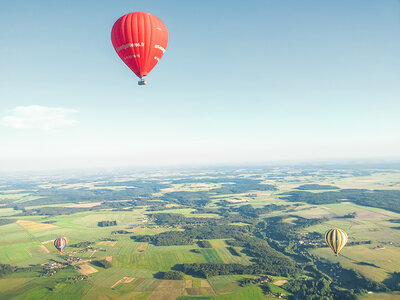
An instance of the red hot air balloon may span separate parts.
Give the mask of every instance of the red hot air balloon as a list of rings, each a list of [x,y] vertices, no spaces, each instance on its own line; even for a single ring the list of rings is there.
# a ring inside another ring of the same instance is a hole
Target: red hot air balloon
[[[145,85],[146,83],[142,78],[148,75],[149,73],[159,61],[163,55],[167,47],[168,41],[168,30],[162,21],[154,15],[143,12],[133,12],[125,15],[121,17],[114,23],[111,34],[112,43],[118,55],[131,70],[140,78],[139,85]]]

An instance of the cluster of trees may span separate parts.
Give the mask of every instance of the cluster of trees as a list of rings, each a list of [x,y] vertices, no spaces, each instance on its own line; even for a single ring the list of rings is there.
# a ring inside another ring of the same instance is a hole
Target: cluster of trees
[[[352,291],[340,290],[332,287],[329,280],[325,278],[318,278],[320,279],[298,280],[291,280],[282,287],[286,290],[294,294],[294,299],[308,300],[331,299],[352,300],[356,300],[357,298],[356,294]]]
[[[14,219],[0,219],[0,226],[10,224],[16,222],[16,220]]]
[[[202,248],[212,248],[212,247],[211,243],[207,240],[199,240],[201,241],[197,241],[198,246]]]
[[[111,267],[112,267],[112,263],[111,262],[104,259],[102,260],[91,261],[93,262],[91,263],[102,268],[107,269]]]
[[[94,242],[88,241],[84,241],[82,242],[81,242],[74,244],[69,245],[69,247],[78,248],[85,248],[93,244],[94,244]]]
[[[145,181],[141,180],[130,180],[126,181],[113,181],[103,182],[99,184],[95,184],[96,187],[118,186],[120,186],[134,188],[141,191],[139,192],[143,194],[148,194],[160,192],[161,189],[169,187],[169,185],[158,182],[160,181],[148,180]]]
[[[146,242],[151,243],[157,246],[181,245],[193,244],[194,241],[192,237],[181,231],[166,231],[168,232],[161,233],[157,235],[151,236],[153,235],[147,235],[131,236],[131,238],[138,242]]]
[[[43,267],[40,265],[31,265],[28,267],[20,267],[14,266],[7,264],[0,264],[0,278],[4,276],[5,275],[18,272],[25,272],[36,271],[38,272],[43,271]]]
[[[18,210],[22,210],[22,211],[19,215],[27,216],[38,215],[54,216],[59,215],[68,215],[72,214],[89,210],[88,208],[83,208],[61,207],[44,207],[26,210],[25,208],[20,206],[20,204],[17,205],[19,206],[15,206],[14,209]]]
[[[185,216],[181,214],[171,213],[161,213],[159,214],[150,214],[149,217],[154,220],[154,222],[158,225],[165,225],[167,224],[171,226],[177,226],[198,225],[215,225],[218,220],[219,219],[211,218],[206,218],[196,217],[190,218]]]
[[[215,239],[230,238],[234,238],[239,235],[249,232],[247,226],[242,226],[226,225],[222,224],[220,225],[216,225],[192,226],[188,226],[184,227],[185,231],[171,231],[165,232],[155,235],[150,235],[132,236],[131,238],[138,242],[148,242],[158,246],[179,245],[193,244],[194,240]]]
[[[316,278],[326,277],[332,282],[331,287],[335,287],[339,289],[344,289],[353,290],[355,294],[360,294],[368,292],[366,291],[381,292],[385,292],[389,290],[383,283],[377,282],[367,278],[357,271],[350,269],[346,269],[342,267],[339,263],[333,263],[327,260],[317,257],[313,256],[311,261],[305,269],[314,273]]]
[[[187,179],[174,180],[172,183],[223,183],[221,187],[209,190],[210,191],[198,191],[194,192],[182,191],[166,193],[160,199],[171,203],[175,203],[186,206],[204,207],[206,205],[210,202],[210,194],[232,194],[243,193],[251,191],[273,191],[277,189],[274,185],[262,184],[260,180],[256,180],[244,178],[236,178],[226,177],[228,178],[196,179],[191,178]]]
[[[241,256],[240,252],[239,252],[233,247],[228,247],[226,248],[232,255],[237,256]]]
[[[104,202],[100,205],[95,207],[96,210],[107,209],[119,210],[123,210],[128,208],[135,207],[137,204],[135,200],[130,200],[132,201],[115,202],[117,201],[108,201]]]
[[[210,200],[208,192],[202,191],[193,192],[183,191],[177,191],[179,192],[175,192],[165,193],[161,198],[161,199],[170,203],[175,203],[186,206],[202,207],[210,203]]]
[[[252,218],[254,219],[259,218],[260,215],[263,214],[269,213],[274,211],[283,210],[289,207],[288,205],[275,205],[277,204],[265,205],[264,207],[260,208],[254,208],[252,205],[248,204],[247,205],[243,205],[235,209],[233,209],[233,211],[238,212],[241,217],[246,218]]]
[[[112,231],[111,234],[131,234],[131,232],[126,230],[119,230],[115,231]]]
[[[370,240],[366,240],[364,241],[354,241],[348,242],[347,246],[348,244],[348,246],[357,245],[368,244],[372,244],[372,241]]]
[[[222,213],[221,209],[215,208],[210,208],[198,207],[197,209],[196,207],[196,212],[192,212],[192,213],[201,214],[213,214],[222,215]]]
[[[105,220],[103,221],[99,221],[98,224],[99,227],[103,227],[116,226],[117,224],[118,223],[114,220]]]
[[[162,279],[169,280],[183,280],[184,278],[184,274],[182,272],[178,271],[171,270],[173,271],[169,271],[162,274]]]
[[[98,240],[103,241],[117,242],[119,240],[112,238],[101,238]]]
[[[303,190],[328,190],[339,189],[339,187],[334,186],[330,185],[326,185],[312,184],[303,184],[305,185],[301,185],[294,189]]]
[[[211,276],[234,274],[268,274],[280,276],[292,276],[297,273],[296,264],[289,258],[269,246],[267,242],[261,239],[248,236],[242,233],[237,234],[235,239],[226,241],[236,253],[240,255],[232,246],[239,246],[244,248],[243,252],[252,257],[253,264],[249,265],[235,264],[219,264],[205,263],[185,264],[176,266],[177,269],[187,274],[207,278]]]
[[[338,216],[337,218],[355,218],[357,214],[356,212],[351,212],[353,213],[349,213],[342,216]]]
[[[141,198],[150,199],[153,193],[158,192],[163,185],[152,183],[148,183],[148,187],[145,183],[140,187],[130,187],[119,190],[114,190],[105,188],[103,189],[90,189],[86,188],[74,189],[66,189],[48,188],[50,189],[39,188],[35,191],[32,192],[32,196],[37,197],[36,199],[19,203],[18,206],[20,209],[25,207],[64,203],[76,203],[84,201],[87,202],[104,202],[102,205],[119,207],[124,206],[132,205],[132,203],[127,203],[123,204],[118,202],[110,202],[117,200],[135,199],[139,202],[135,205],[139,205]],[[99,207],[94,208],[99,210]]]
[[[15,266],[13,266],[6,264],[0,264],[0,277],[2,277],[4,275],[16,272],[19,268]]]
[[[185,233],[195,239],[213,239],[234,238],[238,236],[238,235],[247,234],[250,232],[248,226],[240,226],[220,224],[221,225],[209,226],[189,226],[185,227]]]
[[[244,286],[245,286],[262,283],[271,282],[271,277],[269,276],[260,276],[262,277],[248,278],[244,278],[240,280],[239,281],[239,285],[243,287]]]
[[[231,179],[232,183],[227,184],[222,184],[221,188],[212,189],[209,191],[210,193],[223,194],[234,194],[245,193],[251,191],[274,191],[276,190],[276,186],[267,184],[263,184],[258,180],[239,178],[235,178],[237,179]]]
[[[251,271],[251,267],[245,265],[239,264],[225,264],[221,263],[217,264],[205,263],[196,263],[192,264],[184,264],[175,267],[181,269],[184,273],[192,276],[196,276],[206,278],[213,276],[221,275],[240,274],[253,274]]]
[[[281,216],[265,218],[264,221],[259,222],[256,226],[259,231],[264,233],[267,237],[275,240],[288,242],[291,241],[297,241],[299,238],[297,230],[325,222],[327,220],[324,218],[316,219],[308,219],[293,215],[289,215],[284,217]],[[291,222],[293,223],[284,222],[284,219],[288,217],[297,218]]]
[[[386,285],[387,286],[393,291],[400,291],[400,272],[394,272],[390,274],[391,276],[384,281]]]
[[[64,282],[69,283],[73,283],[79,281],[84,280],[88,278],[88,276],[84,275],[79,275],[75,276],[69,276],[65,278],[64,277]]]
[[[241,251],[245,253],[249,256],[253,257],[252,261],[255,263],[250,266],[253,268],[254,272],[248,274],[268,274],[280,276],[284,276],[293,275],[298,272],[297,266],[294,261],[280,252],[271,247],[265,240],[247,235],[239,235],[233,240],[228,240],[225,242],[231,246],[236,246],[245,248]]]

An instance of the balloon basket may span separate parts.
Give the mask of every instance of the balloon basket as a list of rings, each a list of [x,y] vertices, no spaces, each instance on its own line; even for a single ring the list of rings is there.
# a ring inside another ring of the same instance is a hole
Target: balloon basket
[[[145,85],[148,83],[144,80],[142,79],[138,81],[138,85]]]

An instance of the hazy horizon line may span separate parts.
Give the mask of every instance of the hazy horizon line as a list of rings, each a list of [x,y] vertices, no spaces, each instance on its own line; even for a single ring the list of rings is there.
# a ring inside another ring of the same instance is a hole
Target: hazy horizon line
[[[50,173],[60,173],[64,172],[68,173],[79,172],[104,172],[133,171],[139,172],[152,171],[200,170],[233,168],[238,169],[245,168],[272,168],[283,167],[304,168],[308,167],[315,168],[365,168],[369,168],[400,169],[400,158],[365,158],[361,159],[351,158],[338,158],[336,159],[322,159],[308,160],[304,159],[292,160],[280,160],[268,161],[250,162],[210,163],[178,163],[151,165],[145,165],[133,164],[109,166],[72,167],[36,168],[0,170],[0,174],[5,175],[19,174],[26,173],[26,174],[39,173],[43,174]]]

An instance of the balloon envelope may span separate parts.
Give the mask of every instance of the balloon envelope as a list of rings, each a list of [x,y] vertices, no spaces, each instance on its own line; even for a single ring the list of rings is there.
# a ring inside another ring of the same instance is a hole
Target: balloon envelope
[[[66,247],[68,243],[66,238],[64,237],[59,237],[61,238],[57,238],[54,242],[54,245],[60,253],[62,253],[65,247]]]
[[[112,43],[118,55],[131,70],[140,78],[148,75],[149,73],[159,61],[163,55],[167,47],[168,41],[168,32],[166,27],[160,19],[151,14],[143,12],[133,12],[125,15],[118,19],[113,26],[111,34]]]
[[[329,247],[332,249],[336,256],[339,254],[339,253],[344,247],[348,240],[348,237],[346,233],[342,230],[337,228],[334,228],[326,232],[325,236],[325,240]]]

